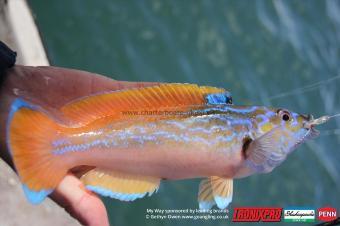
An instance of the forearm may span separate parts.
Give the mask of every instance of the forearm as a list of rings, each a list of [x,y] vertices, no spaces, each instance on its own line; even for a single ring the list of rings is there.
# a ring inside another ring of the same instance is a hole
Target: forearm
[[[10,72],[11,68],[15,65],[17,53],[10,49],[7,45],[0,41],[0,157],[4,158],[8,163],[9,161],[9,157],[6,150],[5,133],[6,127],[6,123],[5,121],[7,117],[8,113],[9,106],[11,99],[8,92],[8,89],[5,88],[8,87],[8,81],[7,76]]]
[[[5,73],[2,76],[2,82],[0,88],[0,157],[4,159],[8,164],[12,165],[11,159],[6,146],[6,128],[7,120],[11,103],[15,97],[15,91],[16,91],[13,86],[13,79],[14,81],[16,76],[20,75],[12,72],[19,69],[15,68],[10,68],[12,69],[7,69]]]

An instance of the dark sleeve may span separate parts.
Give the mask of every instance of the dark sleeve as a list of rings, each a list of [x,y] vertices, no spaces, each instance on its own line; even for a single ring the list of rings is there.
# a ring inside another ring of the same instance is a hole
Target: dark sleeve
[[[17,53],[10,49],[7,45],[0,41],[0,85],[2,81],[6,70],[7,69],[13,67],[16,61],[16,59]]]

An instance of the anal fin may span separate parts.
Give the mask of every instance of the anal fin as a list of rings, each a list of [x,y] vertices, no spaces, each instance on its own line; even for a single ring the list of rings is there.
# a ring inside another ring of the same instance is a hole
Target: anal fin
[[[102,169],[96,168],[89,171],[83,175],[80,179],[85,185],[87,189],[88,189],[103,196],[114,198],[123,201],[134,201],[135,199],[144,197],[147,193],[150,197],[155,191],[157,191],[160,183],[160,179],[158,178],[147,176],[134,175]]]

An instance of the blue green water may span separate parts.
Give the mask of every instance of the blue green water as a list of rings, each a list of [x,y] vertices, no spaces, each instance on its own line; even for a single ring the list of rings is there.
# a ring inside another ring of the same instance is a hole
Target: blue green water
[[[272,99],[273,96],[311,84],[329,79],[340,74],[340,1],[254,1],[242,0],[228,1],[188,0],[166,1],[150,0],[84,1],[80,0],[66,1],[29,0],[36,17],[51,63],[57,66],[77,68],[103,74],[118,80],[178,82],[187,82],[224,87],[233,92],[234,104],[269,105],[283,107],[302,113],[312,113],[317,116],[340,112],[340,79],[323,83],[302,93],[297,91],[291,95]],[[268,175],[258,175],[235,181],[234,198],[231,208],[237,206],[311,206],[317,208],[329,205],[340,209],[340,152],[339,148],[340,140],[340,119],[321,127],[321,136],[316,140],[303,145],[295,152],[278,168]],[[197,208],[196,198],[199,180],[188,180],[186,181],[167,181],[162,183],[157,195],[130,203],[104,199],[113,225],[175,225],[182,223],[189,225],[226,225],[225,220],[218,221],[206,220],[199,221],[157,220],[145,220],[146,209],[159,208],[172,209]]]

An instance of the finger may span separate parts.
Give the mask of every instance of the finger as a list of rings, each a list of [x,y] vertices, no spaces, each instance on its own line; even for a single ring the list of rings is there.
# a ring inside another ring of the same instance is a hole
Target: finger
[[[53,200],[63,207],[74,217],[79,220],[82,224],[86,225],[95,226],[104,226],[109,225],[107,213],[104,205],[100,198],[91,192],[87,190],[81,182],[75,176],[71,175],[67,175],[63,180],[58,186],[51,196]]]

